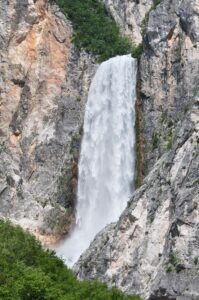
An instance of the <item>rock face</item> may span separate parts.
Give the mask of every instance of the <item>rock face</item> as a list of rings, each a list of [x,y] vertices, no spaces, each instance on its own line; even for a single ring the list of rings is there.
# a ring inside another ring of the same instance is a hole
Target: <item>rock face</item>
[[[96,278],[106,282],[112,286],[116,285],[124,291],[130,293],[139,293],[146,299],[198,299],[199,295],[199,241],[198,237],[199,211],[199,165],[198,150],[199,136],[199,75],[199,46],[198,41],[199,24],[198,20],[199,4],[197,0],[188,1],[184,0],[180,1],[164,0],[150,13],[144,36],[144,52],[141,58],[138,96],[142,112],[142,123],[145,154],[145,174],[149,174],[144,180],[143,185],[135,192],[128,206],[116,224],[112,224],[99,233],[89,248],[82,256],[74,268],[75,273],[81,278]]]
[[[130,38],[136,45],[140,44],[142,41],[142,29],[144,20],[146,15],[149,11],[153,5],[153,1],[151,0],[102,0],[106,7],[109,12],[116,22],[120,27],[123,33],[124,34]]]
[[[196,299],[199,295],[199,195],[199,156],[199,98],[180,127],[173,148],[158,161],[153,169],[145,179],[142,187],[136,191],[118,222],[110,225],[97,235],[89,248],[80,258],[74,269],[79,278],[89,279],[96,278],[106,282],[110,285],[116,285],[126,292],[140,294],[147,299],[182,299],[177,297],[186,296],[183,299]]]
[[[187,112],[191,109],[193,103],[198,92],[199,80],[199,24],[198,20],[199,4],[197,0],[170,1],[164,0],[157,6],[155,10],[150,13],[148,25],[144,39],[144,44],[145,50],[142,56],[140,66],[141,87],[140,94],[143,112],[143,135],[145,143],[145,174],[148,174],[156,161],[160,158],[162,154],[171,149],[173,143],[175,138],[175,128],[182,122],[185,117]]]
[[[137,45],[143,40],[140,32],[144,32],[144,51],[139,64],[138,91],[140,132],[145,160],[143,173],[148,174],[142,185],[135,193],[117,223],[108,225],[95,239],[88,250],[84,253],[74,268],[80,278],[97,278],[130,293],[140,293],[145,299],[197,299],[199,292],[199,199],[198,191],[199,163],[198,153],[199,133],[199,19],[199,0],[162,0],[160,4],[153,8],[160,1],[132,0],[103,0],[110,13],[120,26],[124,34],[128,35]],[[73,223],[77,176],[77,163],[81,137],[84,110],[89,84],[96,67],[93,57],[76,50],[71,43],[72,27],[54,3],[45,0],[15,0],[0,2],[0,102],[1,115],[0,124],[0,217],[4,217],[29,229],[45,243],[53,243],[63,234],[68,232]],[[148,12],[153,7],[148,17]]]
[[[0,96],[1,106],[0,133],[1,137],[0,150],[0,217],[6,217],[32,231],[42,240],[47,243],[51,243],[62,234],[68,231],[74,218],[74,212],[77,176],[77,163],[82,127],[85,101],[89,85],[95,66],[92,57],[84,53],[79,53],[71,44],[72,27],[60,11],[56,5],[50,4],[45,0],[16,0],[12,1],[1,1],[0,6]]]

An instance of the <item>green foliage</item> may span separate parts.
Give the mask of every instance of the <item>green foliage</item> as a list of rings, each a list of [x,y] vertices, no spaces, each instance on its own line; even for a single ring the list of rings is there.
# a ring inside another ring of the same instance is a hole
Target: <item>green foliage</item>
[[[161,0],[153,0],[154,5],[153,3],[153,9],[155,9],[161,2]]]
[[[79,282],[70,270],[64,265],[63,261],[57,258],[53,252],[48,250],[46,251],[43,250],[40,243],[31,235],[25,232],[19,227],[14,227],[9,223],[1,220],[0,223],[0,300],[105,300],[139,300],[139,296],[131,296],[125,295],[117,289],[108,289],[106,285],[95,281],[90,282],[86,281]]]
[[[162,124],[167,120],[168,116],[167,117],[167,112],[163,111],[161,117],[161,122]]]
[[[80,49],[82,48],[89,52],[91,52],[98,56],[100,62],[114,56],[132,53],[132,46],[128,38],[121,36],[119,28],[113,20],[108,14],[103,4],[101,4],[99,0],[56,0],[58,4],[62,10],[72,22],[75,32],[73,37],[73,41],[76,46]]]
[[[139,59],[140,58],[142,53],[143,53],[143,48],[144,50],[143,45],[143,43],[140,43],[137,47],[133,47],[132,52],[132,56],[135,58]]]
[[[198,257],[195,257],[194,260],[194,264],[197,265],[199,260]]]
[[[173,144],[173,140],[172,136],[170,137],[169,138],[167,144],[167,149],[168,151],[171,150]]]
[[[167,266],[166,268],[166,272],[169,273],[173,272],[172,271],[172,267],[171,266]]]
[[[178,263],[178,259],[176,254],[175,253],[171,253],[169,258],[169,262],[171,265],[176,266]]]
[[[152,138],[152,140],[153,150],[157,148],[158,148],[159,142],[159,136],[157,132],[154,132]]]
[[[190,105],[186,105],[184,108],[184,115],[185,115],[189,112],[190,108]]]
[[[168,127],[171,128],[174,124],[174,122],[170,119],[168,122]]]
[[[79,102],[81,101],[81,97],[79,96],[77,96],[76,101]]]
[[[185,270],[185,268],[183,264],[181,262],[176,253],[171,253],[169,259],[168,264],[166,268],[166,272],[168,273],[173,272],[179,273],[184,270]]]
[[[172,127],[173,126],[173,122],[172,121],[172,126],[170,123],[170,127],[168,122],[168,126],[170,129],[168,134],[167,149],[168,150],[170,150],[172,147],[174,138],[173,135],[171,125]]]

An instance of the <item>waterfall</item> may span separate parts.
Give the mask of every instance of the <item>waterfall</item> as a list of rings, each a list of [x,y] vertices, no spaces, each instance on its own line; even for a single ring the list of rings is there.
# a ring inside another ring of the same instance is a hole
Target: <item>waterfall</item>
[[[133,189],[135,158],[134,148],[135,144],[135,134],[134,130],[135,122],[136,75],[137,69],[136,60],[129,55],[113,57],[100,65],[91,84],[87,101],[85,114],[84,129],[79,166],[77,217],[77,224],[70,236],[65,241],[57,250],[58,255],[62,256],[68,265],[72,266],[76,261],[84,250],[88,247],[95,235],[107,224],[116,221],[125,207]]]

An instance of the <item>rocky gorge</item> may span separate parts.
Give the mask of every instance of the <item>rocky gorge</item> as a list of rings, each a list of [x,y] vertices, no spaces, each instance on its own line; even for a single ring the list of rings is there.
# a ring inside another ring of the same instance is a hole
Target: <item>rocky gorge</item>
[[[137,189],[117,222],[109,225],[99,233],[74,267],[74,271],[80,279],[98,279],[129,293],[139,294],[146,299],[198,299],[199,295],[199,186],[198,156],[199,130],[199,4],[198,0],[127,1],[117,0],[103,0],[108,12],[119,25],[123,34],[129,37],[131,41],[137,45],[143,42],[143,51],[138,63],[137,92],[137,120],[136,124],[137,146]],[[73,25],[60,10],[54,1],[38,0],[15,0],[0,2],[0,80],[1,122],[0,133],[1,137],[0,154],[1,158],[0,171],[0,216],[9,219],[34,233],[45,244],[53,244],[64,234],[68,233],[74,223],[77,179],[77,167],[85,105],[89,86],[96,69],[96,60],[93,55],[77,49],[72,43]]]

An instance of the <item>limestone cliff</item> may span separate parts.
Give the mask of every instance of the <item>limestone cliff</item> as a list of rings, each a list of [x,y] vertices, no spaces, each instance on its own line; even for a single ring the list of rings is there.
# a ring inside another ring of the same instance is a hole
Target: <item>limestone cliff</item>
[[[141,58],[140,67],[141,86],[140,95],[142,103],[145,147],[145,175],[149,172],[156,161],[160,158],[162,154],[171,149],[172,145],[175,140],[176,128],[183,120],[192,107],[193,104],[199,91],[199,25],[198,21],[199,5],[197,0],[170,1],[164,0],[150,14],[148,24],[144,38],[144,53]]]
[[[153,169],[145,179],[142,187],[137,190],[129,202],[128,206],[116,224],[112,224],[99,233],[92,243],[90,247],[82,256],[74,269],[80,278],[97,278],[108,283],[120,287],[124,292],[138,293],[147,298],[174,299],[178,296],[184,296],[188,299],[195,299],[199,294],[199,266],[198,262],[199,248],[198,224],[199,220],[198,208],[199,204],[199,197],[198,193],[199,185],[198,179],[199,175],[199,161],[198,157],[199,149],[199,99],[197,99],[192,110],[182,124],[172,150],[164,155],[156,164]]]
[[[110,285],[115,285],[127,292],[140,293],[146,299],[199,299],[199,280],[198,257],[199,249],[198,230],[199,188],[198,184],[199,170],[198,146],[199,140],[199,92],[198,88],[199,58],[198,41],[199,24],[198,20],[199,4],[197,0],[187,1],[164,0],[150,12],[148,21],[144,30],[144,52],[141,58],[139,68],[139,87],[138,94],[142,116],[142,140],[144,141],[145,173],[149,175],[144,179],[143,185],[135,192],[126,209],[116,224],[112,224],[99,233],[89,248],[82,256],[73,269],[80,278],[96,278],[106,282]]]
[[[198,20],[199,8],[199,0],[164,0],[160,1],[144,0],[103,0],[109,12],[119,25],[122,32],[138,45],[142,41],[143,35],[144,50],[139,63],[138,89],[139,135],[142,163],[144,158],[143,174],[148,174],[142,185],[135,193],[117,223],[111,224],[98,235],[74,268],[80,278],[97,278],[111,285],[117,286],[128,292],[139,293],[147,299],[196,299],[199,295],[199,230],[198,226],[199,198],[198,193],[199,161],[198,154],[199,132],[199,24]],[[14,0],[0,2],[0,137],[0,217],[4,217],[29,229],[45,243],[51,244],[70,230],[74,219],[75,200],[77,177],[77,163],[80,144],[85,103],[90,82],[96,67],[93,56],[76,50],[71,41],[72,25],[63,15],[53,1],[41,0]]]
[[[131,39],[133,43],[137,45],[141,43],[142,41],[142,35],[143,25],[145,17],[150,10],[153,5],[153,0],[140,0],[136,1],[130,0],[132,1],[126,0],[102,0],[106,7],[109,12],[114,19],[120,27],[123,34],[127,36]]]
[[[0,217],[6,217],[32,231],[45,243],[51,243],[68,231],[74,218],[74,213],[77,173],[77,160],[81,134],[85,101],[91,76],[95,67],[92,57],[85,53],[79,53],[71,44],[72,27],[55,4],[50,3],[46,0],[16,0],[12,1],[1,1],[0,6],[0,98],[1,106],[0,133],[1,137],[0,152]]]

